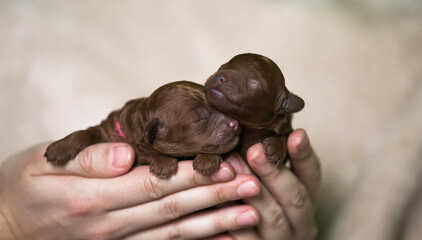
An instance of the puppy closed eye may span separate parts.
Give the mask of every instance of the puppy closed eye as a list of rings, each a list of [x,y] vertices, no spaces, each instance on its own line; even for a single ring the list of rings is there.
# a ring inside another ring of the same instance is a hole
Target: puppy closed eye
[[[260,84],[257,80],[253,79],[248,79],[248,85],[253,89],[257,88],[261,85]]]
[[[195,119],[194,122],[199,122],[207,120],[210,118],[210,113],[208,111],[204,110],[203,111],[199,111],[197,114]]]

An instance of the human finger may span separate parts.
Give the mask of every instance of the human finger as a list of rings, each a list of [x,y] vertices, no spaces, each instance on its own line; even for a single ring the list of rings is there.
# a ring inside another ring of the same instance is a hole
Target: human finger
[[[260,186],[259,181],[256,177],[249,175],[238,175],[234,180],[227,182],[205,186],[201,186],[172,194],[157,200],[133,207],[115,211],[108,213],[107,217],[119,231],[128,232],[138,231],[165,223],[194,212],[214,206],[218,204],[239,199],[258,195],[260,191]]]
[[[117,178],[99,179],[80,179],[79,184],[73,186],[73,192],[79,192],[78,196],[72,196],[80,202],[90,203],[91,207],[101,210],[111,211],[131,207],[148,202],[156,200],[173,193],[198,186],[227,181],[234,179],[234,171],[228,163],[223,162],[218,170],[211,175],[201,174],[193,170],[192,161],[180,161],[178,164],[178,169],[177,173],[168,179],[159,178],[149,172],[149,166],[143,165],[134,167],[131,171]]]
[[[64,165],[55,165],[46,161],[44,160],[37,163],[38,164],[37,168],[39,171],[39,175],[71,175],[92,178],[107,178],[119,176],[127,172],[133,166],[135,154],[133,149],[130,145],[123,143],[101,143],[89,146],[78,154],[75,158],[71,160]]]
[[[222,209],[210,210],[187,216],[178,220],[134,234],[126,239],[137,239],[135,240],[150,239],[200,239],[233,230],[254,226],[259,222],[258,214],[252,206],[242,205]]]
[[[293,170],[295,174],[305,186],[308,191],[313,202],[315,204],[318,195],[319,187],[321,179],[321,167],[319,159],[311,147],[309,139],[307,134],[305,130],[301,129],[298,129],[291,133],[288,139],[288,150],[291,161],[292,170]]]
[[[258,176],[274,198],[281,206],[288,218],[292,228],[294,236],[298,239],[308,239],[313,237],[315,226],[313,216],[314,210],[314,206],[311,200],[308,192],[306,188],[292,172],[282,164],[277,166],[270,162],[265,155],[265,151],[262,144],[258,143],[249,148],[247,155],[248,162],[251,168]]]
[[[260,238],[265,239],[291,239],[293,236],[292,227],[287,215],[283,207],[275,198],[265,185],[264,185],[259,196],[247,198],[243,199],[244,202],[251,205],[255,207],[260,214],[261,220],[257,227]],[[229,155],[226,161],[232,165],[235,170],[237,174],[252,174],[252,171],[238,153],[234,153]],[[251,236],[248,234],[244,236]]]

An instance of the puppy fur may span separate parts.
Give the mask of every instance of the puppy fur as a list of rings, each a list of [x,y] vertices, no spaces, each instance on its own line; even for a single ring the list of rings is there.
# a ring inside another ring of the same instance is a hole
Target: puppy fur
[[[242,131],[239,145],[237,149],[244,159],[246,159],[246,153],[250,146],[258,142],[262,142],[267,156],[271,162],[278,163],[285,161],[287,153],[287,137],[292,131],[291,121],[292,117],[292,113],[299,111],[304,107],[304,101],[299,97],[288,91],[285,85],[284,77],[278,66],[269,58],[257,54],[248,53],[235,56],[228,62],[222,65],[205,83],[205,91],[209,103],[219,110],[239,121],[242,127]]]
[[[231,150],[238,144],[240,132],[239,122],[225,115],[211,107],[206,99],[203,86],[192,82],[180,81],[167,84],[154,91],[150,97],[135,99],[126,103],[122,109],[112,112],[101,124],[73,133],[68,136],[49,145],[45,154],[47,161],[57,164],[64,164],[75,157],[81,151],[90,145],[103,142],[125,142],[129,144],[135,149],[136,157],[136,164],[150,164],[150,172],[161,178],[168,178],[177,172],[177,160],[183,157],[194,157],[194,169],[202,173],[209,174],[217,170],[221,161],[220,155]]]

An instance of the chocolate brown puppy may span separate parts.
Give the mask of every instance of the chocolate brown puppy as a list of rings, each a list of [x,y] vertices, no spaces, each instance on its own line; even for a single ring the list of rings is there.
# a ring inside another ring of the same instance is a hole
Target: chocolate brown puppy
[[[147,98],[134,99],[126,103],[122,109],[113,112],[99,125],[75,132],[64,138],[49,145],[45,154],[48,161],[57,164],[63,164],[72,159],[87,146],[102,142],[126,142],[134,147],[136,155],[136,164],[150,164],[150,171],[161,178],[167,178],[176,173],[178,158],[196,156],[194,160],[194,169],[202,173],[210,174],[219,168],[221,160],[220,155],[233,149],[238,143],[240,132],[239,122],[210,107],[206,99],[203,86],[192,82],[180,81],[167,84],[157,89]]]
[[[287,137],[292,131],[291,121],[292,117],[292,113],[299,111],[304,107],[304,101],[299,97],[289,92],[285,85],[284,77],[278,66],[269,58],[256,54],[247,53],[235,56],[231,60],[220,67],[205,83],[205,91],[209,103],[219,110],[239,121],[242,127],[240,143],[237,149],[245,160],[247,149],[255,143],[262,142],[264,146],[266,154],[271,162],[278,164],[286,159],[287,149]]]

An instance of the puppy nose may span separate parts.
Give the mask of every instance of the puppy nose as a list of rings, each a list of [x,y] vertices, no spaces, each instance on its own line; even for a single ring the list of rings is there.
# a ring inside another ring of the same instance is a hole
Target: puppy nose
[[[232,120],[231,122],[230,120],[229,126],[236,131],[237,130],[239,126],[239,122],[236,120]]]
[[[229,80],[223,75],[219,74],[215,76],[215,80],[217,84],[223,84],[227,82]]]
[[[218,79],[218,82],[221,84],[225,83],[227,81],[226,78],[225,78],[222,76],[221,75]]]

